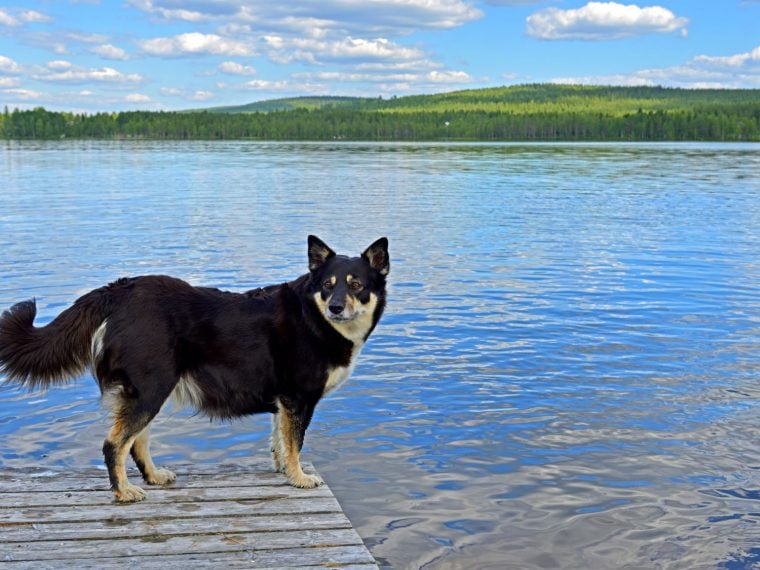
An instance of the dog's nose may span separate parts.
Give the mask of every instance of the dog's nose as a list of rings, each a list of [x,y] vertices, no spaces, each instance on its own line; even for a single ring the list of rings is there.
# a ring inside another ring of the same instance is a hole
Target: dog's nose
[[[329,305],[329,311],[335,315],[342,313],[345,307],[344,306],[344,305],[339,304],[335,303]]]

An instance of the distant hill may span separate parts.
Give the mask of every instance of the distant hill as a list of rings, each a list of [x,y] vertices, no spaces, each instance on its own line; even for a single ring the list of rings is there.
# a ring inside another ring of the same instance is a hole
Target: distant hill
[[[725,89],[687,89],[641,86],[632,87],[543,84],[522,85],[454,91],[446,93],[385,98],[335,97],[302,97],[267,100],[239,106],[217,107],[204,110],[213,113],[247,113],[295,110],[338,109],[392,113],[419,113],[473,112],[529,114],[544,113],[595,112],[619,116],[640,110],[647,112],[683,110],[718,105],[760,105],[760,90],[754,89],[733,90]]]
[[[365,99],[353,97],[327,96],[306,96],[304,97],[284,98],[267,100],[236,106],[225,106],[194,110],[197,111],[204,111],[212,113],[246,113],[261,112],[284,111],[296,109],[318,109],[328,106],[332,107],[355,108],[361,106]]]
[[[268,100],[240,106],[220,107],[183,112],[134,112],[83,114],[49,112],[43,109],[4,111],[0,118],[0,139],[115,138],[133,139],[212,140],[248,139],[269,140],[438,141],[760,141],[760,89],[690,89],[536,84],[388,98],[328,97],[302,97]]]

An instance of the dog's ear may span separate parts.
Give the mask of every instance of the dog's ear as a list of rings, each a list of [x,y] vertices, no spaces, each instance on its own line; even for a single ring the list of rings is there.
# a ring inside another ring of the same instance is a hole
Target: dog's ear
[[[390,264],[388,250],[388,238],[382,237],[369,246],[362,255],[363,259],[367,260],[371,267],[377,270],[383,275],[388,275],[390,268]]]
[[[308,235],[308,248],[309,270],[314,271],[320,267],[329,259],[335,255],[334,251],[317,237],[313,235]]]

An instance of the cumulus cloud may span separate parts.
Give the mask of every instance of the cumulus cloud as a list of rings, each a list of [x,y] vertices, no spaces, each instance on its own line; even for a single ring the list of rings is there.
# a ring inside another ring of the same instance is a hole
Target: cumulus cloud
[[[372,83],[387,84],[391,83],[420,84],[429,84],[458,85],[470,83],[474,80],[467,72],[453,70],[449,71],[434,71],[425,72],[399,72],[383,74],[331,71],[309,73],[309,72],[293,74],[295,78],[313,81],[351,83]]]
[[[735,88],[760,87],[760,45],[748,52],[724,56],[700,55],[680,65],[668,67],[642,69],[629,74],[590,76],[556,77],[550,81],[558,83],[621,85],[638,85],[692,88]]]
[[[17,87],[20,83],[19,78],[15,77],[0,76],[0,87],[8,88],[11,87]]]
[[[10,11],[8,9],[0,8],[0,25],[11,27],[18,27],[28,23],[43,23],[53,21],[50,17],[40,12],[34,10]]]
[[[21,72],[21,66],[9,57],[4,56],[0,55],[0,73],[16,74]]]
[[[150,0],[130,0],[129,4],[137,8],[154,16],[159,17],[164,19],[179,20],[191,22],[198,22],[209,18],[202,11],[173,7],[178,3],[174,2],[154,2]],[[161,6],[168,3],[167,7]]]
[[[285,91],[293,88],[292,84],[286,80],[275,81],[265,80],[253,80],[246,82],[245,87],[256,90],[273,91]]]
[[[6,95],[15,100],[29,101],[30,100],[37,100],[43,97],[43,93],[31,90],[25,89],[4,89],[3,91]]]
[[[70,62],[65,60],[52,60],[54,61],[49,61],[46,65],[47,68],[51,70],[59,71],[71,69],[74,65]]]
[[[121,60],[123,61],[129,59],[127,52],[123,49],[109,44],[103,44],[90,49],[90,52],[100,56],[105,59],[114,60]]]
[[[40,12],[33,10],[25,10],[20,13],[19,17],[22,22],[29,23],[44,23],[51,22],[52,18]]]
[[[225,38],[215,34],[206,34],[194,32],[170,37],[157,38],[139,41],[138,44],[145,53],[152,55],[164,57],[174,57],[188,55],[206,54],[232,56],[250,56],[255,52],[250,44],[233,39]]]
[[[5,10],[0,8],[0,25],[11,27],[15,27],[21,25],[21,22],[15,17]]]
[[[239,63],[230,61],[227,61],[220,64],[217,68],[223,73],[231,75],[237,75],[248,76],[256,74],[256,69],[250,66],[243,65]]]
[[[710,66],[724,67],[732,69],[740,68],[744,66],[760,64],[760,45],[749,52],[726,56],[713,56],[701,55],[694,58],[694,63]]]
[[[150,102],[151,98],[146,95],[138,93],[134,93],[126,96],[124,101],[136,103],[141,103]]]
[[[50,62],[44,67],[39,69],[32,76],[33,79],[40,81],[58,83],[77,83],[100,82],[119,84],[128,84],[141,82],[143,79],[142,75],[123,73],[110,67],[94,68],[88,69],[75,66],[66,61],[59,60]]]
[[[192,93],[191,99],[195,101],[206,101],[210,99],[214,98],[214,93],[209,91],[199,90]]]
[[[544,0],[486,0],[486,4],[498,6],[506,6],[525,5],[536,4]]]
[[[327,41],[311,38],[287,38],[279,36],[268,36],[264,38],[270,58],[280,63],[289,63],[295,61],[302,61],[310,63],[325,63],[329,62],[358,63],[365,61],[380,60],[389,63],[396,61],[410,61],[424,58],[424,54],[420,49],[403,46],[384,38],[366,39],[349,37],[338,40]]]
[[[348,33],[371,30],[412,30],[430,28],[452,28],[481,17],[483,13],[471,3],[465,0],[327,0],[320,2],[272,2],[268,0],[255,0],[244,3],[234,0],[210,0],[194,2],[179,2],[175,0],[131,0],[130,5],[155,17],[164,19],[197,22],[203,21],[253,23],[260,29],[274,30],[286,26],[299,26],[305,29],[299,22],[320,22],[319,26]]]
[[[652,33],[670,33],[678,31],[685,35],[687,31],[688,19],[676,16],[673,12],[660,6],[640,7],[634,4],[626,5],[615,2],[590,2],[581,8],[564,10],[552,7],[535,13],[528,17],[526,31],[529,36],[547,40],[603,40],[616,39]]]

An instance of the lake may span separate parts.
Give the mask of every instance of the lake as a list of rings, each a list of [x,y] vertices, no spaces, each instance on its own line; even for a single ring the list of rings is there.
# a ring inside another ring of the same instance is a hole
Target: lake
[[[341,253],[358,254],[376,238],[388,235],[392,262],[387,313],[363,352],[352,379],[318,406],[302,455],[322,473],[379,563],[391,568],[598,569],[620,568],[747,569],[760,565],[760,144],[410,144],[206,142],[67,142],[3,144],[0,151],[0,308],[36,296],[39,323],[48,322],[82,293],[123,276],[164,272],[203,285],[239,291],[294,278],[307,270],[306,236],[313,232]],[[0,467],[102,465],[100,447],[109,424],[90,376],[60,388],[34,394],[0,385]],[[159,464],[186,461],[205,463],[268,456],[269,417],[218,424],[170,407],[155,421],[153,450]]]

